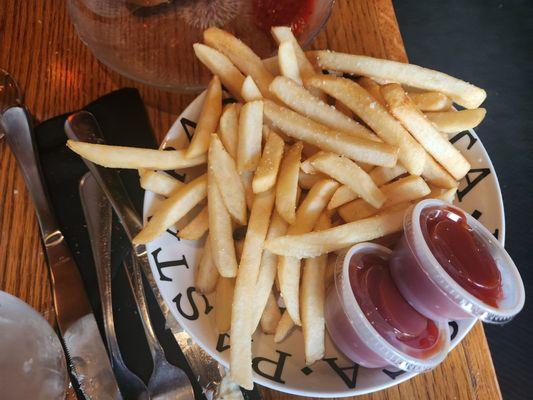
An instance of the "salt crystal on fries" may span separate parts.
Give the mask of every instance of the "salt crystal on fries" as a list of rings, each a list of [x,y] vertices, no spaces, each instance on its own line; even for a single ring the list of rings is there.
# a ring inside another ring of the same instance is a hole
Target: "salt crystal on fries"
[[[135,244],[145,244],[155,239],[178,221],[207,196],[207,176],[204,174],[180,188],[170,197],[161,203],[151,218],[139,233],[131,240]]]
[[[449,141],[442,137],[432,124],[430,123],[421,111],[419,111],[400,85],[396,84],[388,84],[381,88],[382,93],[392,113],[409,131],[436,161],[440,164],[456,179],[462,179],[470,169],[470,165],[466,159]]]
[[[369,126],[373,129],[382,140],[389,144],[399,148],[398,159],[412,175],[420,175],[423,169],[424,159],[424,150],[420,144],[409,134],[395,118],[388,113],[386,109],[373,98],[369,93],[356,83],[348,79],[328,75],[328,76],[313,77],[305,82],[311,86],[321,89],[333,97],[341,101],[347,106]],[[385,165],[381,164],[379,165],[390,167],[395,165]],[[364,160],[358,160],[354,158],[353,160],[367,162]]]
[[[440,132],[449,133],[456,133],[475,128],[477,126],[482,122],[486,114],[486,110],[482,108],[475,109],[443,112],[428,112],[425,114],[428,120],[431,121]]]
[[[279,129],[289,136],[306,142],[316,146],[321,149],[343,155],[357,161],[363,162],[374,165],[378,165],[391,167],[395,165],[397,160],[397,148],[384,143],[376,142],[357,137],[343,132],[334,131],[327,127],[284,107],[279,106],[270,101],[265,101],[265,105],[264,109],[265,117],[274,127]]]
[[[282,138],[270,129],[263,151],[261,159],[255,173],[252,183],[253,193],[259,193],[268,190],[275,185],[284,149],[284,142]]]
[[[430,91],[441,92],[448,96],[458,104],[466,108],[477,108],[486,99],[486,91],[471,84],[443,73],[415,65],[395,61],[329,51],[318,51],[314,53],[320,66],[325,69],[333,70],[380,79]]]
[[[138,169],[167,170],[179,169],[197,166],[206,163],[207,158],[205,154],[194,158],[186,158],[186,150],[173,150],[169,151],[139,148],[88,143],[68,140],[66,144],[70,149],[82,157],[98,165],[109,168]]]
[[[222,90],[219,78],[215,74],[208,86],[201,112],[192,138],[186,154],[187,158],[192,158],[197,157],[206,153],[209,147],[210,137],[211,133],[215,132],[222,112]]]
[[[219,77],[225,88],[238,100],[242,100],[241,91],[245,77],[224,54],[210,47],[200,43],[194,43],[193,48],[196,56],[214,75]]]

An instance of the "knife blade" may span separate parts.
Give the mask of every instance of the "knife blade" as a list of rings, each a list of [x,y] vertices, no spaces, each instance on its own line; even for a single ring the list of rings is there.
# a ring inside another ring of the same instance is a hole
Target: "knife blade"
[[[111,369],[107,354],[94,317],[79,271],[57,222],[47,195],[43,178],[40,170],[30,117],[25,107],[20,105],[3,110],[0,121],[8,143],[17,160],[34,205],[49,266],[54,304],[57,322],[66,350],[72,373],[78,382],[82,392],[87,398],[100,399],[121,399],[120,393]]]

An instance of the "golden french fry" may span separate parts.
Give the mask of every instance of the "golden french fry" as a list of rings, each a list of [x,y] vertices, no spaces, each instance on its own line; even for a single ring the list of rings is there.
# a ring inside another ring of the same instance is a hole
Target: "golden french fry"
[[[306,174],[315,174],[319,171],[313,166],[313,161],[320,157],[321,156],[327,152],[321,151],[320,150],[314,154],[303,161],[302,162],[300,167],[302,171]]]
[[[386,107],[386,103],[381,94],[380,86],[377,82],[370,78],[366,77],[360,77],[356,82],[362,87],[377,101],[383,106]]]
[[[391,168],[383,167],[377,167],[370,171],[369,175],[377,186],[379,187],[388,182],[407,172],[404,167],[398,164],[396,166]],[[332,210],[360,197],[349,187],[343,184],[336,191],[332,197],[328,205],[328,210]]]
[[[302,142],[297,142],[286,151],[281,162],[278,179],[276,185],[276,209],[281,216],[289,223],[294,223],[296,212],[297,192],[302,146]]]
[[[311,189],[297,210],[295,221],[287,230],[287,235],[295,235],[310,232],[313,228],[339,184],[331,179],[326,179],[318,182]],[[301,325],[300,316],[299,291],[300,283],[300,260],[292,257],[280,257],[278,264],[278,276],[280,291],[283,297],[287,311],[296,325]]]
[[[284,107],[279,106],[270,101],[265,101],[264,113],[266,118],[274,127],[279,129],[289,136],[306,142],[316,146],[323,150],[329,151],[346,156],[354,160],[371,164],[391,167],[395,165],[397,160],[397,148],[384,143],[381,143],[364,139],[342,132],[334,131],[299,114]]]
[[[193,47],[196,57],[215,75],[219,77],[225,88],[238,100],[242,100],[241,93],[241,88],[245,79],[243,75],[224,54],[210,47],[200,43],[195,43]]]
[[[280,75],[279,67],[278,58],[277,56],[273,56],[265,59],[262,59],[263,66],[270,72],[272,76],[275,76]]]
[[[275,185],[284,149],[284,143],[283,139],[273,131],[270,131],[266,141],[261,159],[255,173],[252,183],[253,193],[259,193],[271,189]]]
[[[447,96],[442,93],[438,92],[408,92],[408,95],[415,104],[419,110],[424,111],[445,111],[449,109],[452,105],[452,101]]]
[[[477,109],[470,109],[457,111],[439,112],[429,112],[425,114],[428,120],[432,122],[439,131],[446,133],[456,133],[475,128],[477,126],[482,122],[486,114],[486,110],[482,107]]]
[[[369,126],[373,129],[376,134],[384,141],[388,144],[399,147],[398,159],[412,175],[420,175],[423,169],[424,159],[424,150],[402,126],[398,121],[389,114],[385,108],[364,89],[356,83],[348,79],[327,75],[329,76],[313,77],[306,82],[311,86],[319,88],[345,104]],[[395,166],[393,165],[382,165],[389,167]]]
[[[234,295],[235,278],[229,278],[219,277],[217,287],[216,285],[215,304],[215,321],[218,333],[222,333],[230,331],[231,327],[232,310],[232,306]]]
[[[444,188],[453,188],[458,186],[458,182],[439,164],[430,155],[426,153],[426,160],[423,173],[422,174],[425,180],[437,186]]]
[[[263,101],[251,101],[242,106],[239,117],[238,143],[237,152],[237,166],[240,173],[247,171],[251,171],[255,170],[260,160],[261,154],[262,129],[263,125]]]
[[[212,134],[208,157],[208,165],[214,176],[218,187],[224,201],[225,206],[232,217],[241,225],[246,225],[247,219],[247,208],[245,196],[245,189],[237,170],[235,162],[225,150],[222,143],[216,134]]]
[[[294,82],[301,85],[302,83],[299,70],[298,62],[292,42],[288,40],[284,40],[279,44],[278,53],[278,57],[279,69],[282,76],[292,80]]]
[[[273,293],[271,290],[269,295],[260,320],[261,326],[262,331],[267,334],[274,334],[277,326],[281,317],[281,313],[280,311]]]
[[[274,343],[279,343],[285,339],[292,331],[295,325],[286,309],[280,319],[276,328],[274,339]]]
[[[171,196],[174,192],[183,186],[184,184],[166,173],[152,170],[142,170],[142,174],[140,171],[140,186],[144,189],[163,196],[167,197]]]
[[[255,100],[259,100],[264,99],[259,89],[251,76],[247,76],[244,81],[242,87],[241,91],[241,95],[245,102],[250,102]]]
[[[317,51],[315,55],[319,64],[323,68],[360,75],[403,84],[412,87],[432,91],[442,92],[464,108],[477,108],[486,99],[486,91],[471,84],[440,72],[421,67],[416,65],[358,55],[353,55],[327,51]]]
[[[253,187],[253,181],[254,173],[250,171],[246,171],[241,174],[241,180],[245,189],[246,202],[248,210],[251,210],[253,205],[254,196]]]
[[[373,181],[371,177],[352,161],[346,158],[330,153],[324,153],[318,157],[313,161],[313,165],[316,169],[325,174],[330,176],[350,188],[355,193],[362,197],[363,199],[377,208],[381,207],[386,200],[386,197]]]
[[[308,174],[300,170],[298,178],[298,182],[299,186],[301,189],[308,190],[319,181],[323,179],[327,178],[327,176],[323,174],[319,173],[312,174]]]
[[[179,230],[178,235],[181,239],[190,240],[197,240],[201,238],[208,230],[208,225],[209,221],[208,216],[208,209],[206,205],[186,226]]]
[[[303,142],[303,144],[302,155],[307,158],[310,157],[320,151],[320,149],[315,146],[308,143]]]
[[[301,315],[306,362],[307,366],[324,357],[325,347],[325,327],[324,312],[325,290],[325,272],[329,255],[325,254],[317,257],[305,259],[303,268],[301,288]],[[331,224],[326,213],[322,213],[320,218],[314,229],[318,231],[331,228]]]
[[[186,158],[186,150],[176,150],[168,151],[140,148],[95,144],[68,140],[67,145],[70,149],[82,157],[96,164],[109,168],[138,169],[167,170],[186,168],[200,165],[206,163],[206,155],[202,155],[194,158]]]
[[[414,104],[405,93],[402,87],[397,84],[389,84],[382,87],[382,93],[392,113],[409,131],[436,161],[440,164],[456,179],[462,179],[470,169],[470,165],[466,159],[449,141],[442,137],[432,124],[429,122],[422,112],[418,110]]]
[[[209,83],[200,115],[190,144],[187,150],[186,157],[191,158],[197,157],[206,153],[209,147],[210,139],[210,135],[216,131],[222,111],[222,91],[220,79],[215,75]]]
[[[161,203],[151,218],[140,232],[132,240],[134,244],[145,244],[155,239],[178,221],[207,196],[207,178],[205,174],[179,188],[171,197]]]
[[[452,204],[455,198],[456,193],[457,191],[457,187],[446,189],[442,188],[434,187],[431,191],[425,198],[432,199],[436,199],[444,201],[449,203]]]
[[[234,244],[231,217],[225,205],[213,172],[211,168],[208,168],[208,183],[207,187],[208,195],[208,211],[211,248],[213,260],[221,276],[229,278],[237,275],[237,261]]]
[[[270,240],[265,243],[265,248],[275,254],[287,257],[305,258],[314,257],[327,253],[345,248],[361,242],[368,241],[393,233],[403,230],[403,217],[406,209],[392,211],[385,211],[377,215],[364,219],[334,227],[326,230],[298,235],[291,235],[283,236]]]
[[[335,108],[339,111],[345,115],[350,118],[353,118],[354,116],[353,112],[345,105],[341,102],[339,100],[335,100]]]
[[[195,286],[197,290],[201,293],[208,294],[215,290],[219,276],[218,270],[213,262],[211,252],[209,237],[207,237],[205,244],[204,249],[200,258],[196,272],[195,279]]]
[[[260,58],[245,44],[231,34],[215,27],[211,27],[204,31],[203,35],[205,43],[217,49],[228,57],[238,69],[246,75],[251,75],[264,97],[269,97],[268,87],[273,78],[272,74],[265,68]]]
[[[233,103],[226,106],[224,109],[219,122],[219,136],[226,150],[235,161],[237,158],[238,134],[240,105],[236,103]]]
[[[251,212],[242,255],[238,271],[234,294],[234,300],[232,308],[231,335],[230,373],[233,379],[241,386],[249,389],[253,387],[252,376],[252,364],[251,344],[254,304],[253,299],[255,287],[257,281],[264,244],[274,203],[274,191],[270,190],[255,195],[254,203]]]
[[[374,141],[381,141],[378,137],[365,127],[315,96],[292,80],[283,76],[278,76],[272,82],[270,86],[270,91],[280,100],[289,107],[303,115],[323,125],[335,130]]]
[[[383,209],[386,209],[397,204],[421,198],[429,194],[431,190],[426,183],[421,177],[411,175],[388,184],[381,186],[381,190],[388,199],[382,206]],[[372,216],[381,211],[361,199],[357,199],[340,207],[338,211],[340,216],[347,222],[351,222]]]
[[[254,317],[252,325],[252,331],[255,331],[255,329],[259,323],[264,310],[276,276],[278,261],[278,256],[273,254],[268,251],[263,251],[258,278],[255,286],[254,305]],[[284,219],[274,210],[267,235],[267,240],[284,235],[285,235],[288,225]]]

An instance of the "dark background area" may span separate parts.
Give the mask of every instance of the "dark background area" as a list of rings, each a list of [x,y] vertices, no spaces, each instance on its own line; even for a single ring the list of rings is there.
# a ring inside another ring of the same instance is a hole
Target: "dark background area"
[[[504,200],[506,217],[506,247],[520,269],[526,288],[526,305],[522,313],[513,321],[504,327],[484,325],[487,335],[504,399],[508,400],[533,398],[533,375],[531,364],[533,329],[533,268],[530,261],[533,226],[533,1],[453,0],[393,0],[394,5],[407,52],[410,62],[443,71],[483,87],[489,95],[483,106],[487,109],[487,118],[476,130],[491,157],[498,175]]]

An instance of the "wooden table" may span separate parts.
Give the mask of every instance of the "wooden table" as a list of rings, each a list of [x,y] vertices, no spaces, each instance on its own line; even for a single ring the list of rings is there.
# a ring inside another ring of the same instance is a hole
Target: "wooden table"
[[[44,120],[55,115],[80,108],[88,102],[112,90],[126,86],[138,86],[148,107],[153,127],[160,141],[179,112],[194,98],[190,95],[170,94],[145,87],[122,77],[100,64],[79,40],[71,24],[63,0],[4,0],[0,9],[0,66],[11,72],[25,93],[26,102],[37,120]],[[47,269],[40,243],[37,225],[32,205],[13,157],[3,140],[0,144],[0,288],[24,300],[39,311],[52,323],[54,315]],[[478,323],[463,342],[454,350],[440,367],[392,388],[360,398],[376,399],[500,399],[501,395],[482,326]],[[338,0],[327,26],[314,42],[313,47],[359,53],[402,61],[407,59],[392,5],[390,0]],[[286,399],[288,395],[264,389],[263,394],[266,399]]]

